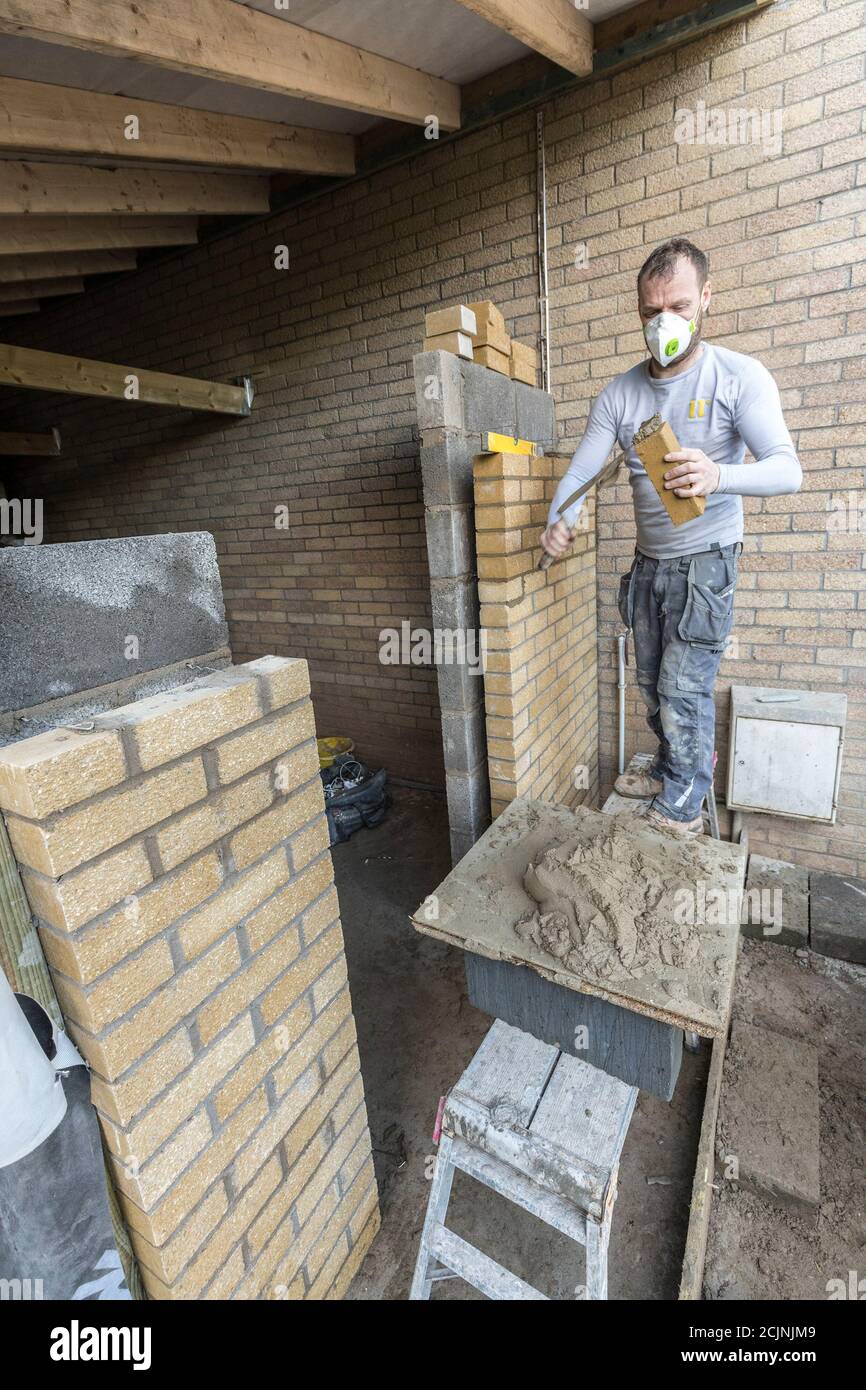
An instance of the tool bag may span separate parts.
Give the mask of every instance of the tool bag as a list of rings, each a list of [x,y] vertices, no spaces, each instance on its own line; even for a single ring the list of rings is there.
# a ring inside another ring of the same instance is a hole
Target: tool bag
[[[387,788],[387,772],[384,768],[374,774],[350,754],[337,758],[331,767],[322,770],[321,775],[324,787],[326,812],[331,846],[344,841],[363,826],[374,828],[384,819],[390,800]],[[342,776],[344,769],[352,772],[351,785],[345,786]]]

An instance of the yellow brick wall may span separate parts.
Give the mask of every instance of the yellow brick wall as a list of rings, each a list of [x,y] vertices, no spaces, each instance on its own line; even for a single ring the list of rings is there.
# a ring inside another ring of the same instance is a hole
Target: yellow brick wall
[[[97,717],[92,731],[58,729],[0,750],[0,803],[69,1031],[92,1069],[92,1091],[147,1293],[157,1299],[341,1298],[379,1225],[377,1194],[318,765],[306,662],[266,657]]]
[[[476,542],[482,627],[486,642],[485,701],[492,812],[496,817],[515,796],[527,796],[572,806],[596,799],[598,779],[595,534],[594,499],[584,508],[572,555],[543,572],[537,571],[538,541],[555,488],[568,462],[562,457],[498,454],[478,457],[474,470]]]

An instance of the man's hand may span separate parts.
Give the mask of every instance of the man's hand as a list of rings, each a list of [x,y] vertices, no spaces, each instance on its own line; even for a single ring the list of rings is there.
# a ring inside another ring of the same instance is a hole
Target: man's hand
[[[665,490],[673,490],[677,497],[707,496],[713,493],[718,486],[720,475],[719,467],[703,451],[696,449],[684,449],[665,454],[665,462],[678,465],[665,472]]]
[[[559,521],[548,527],[541,535],[540,544],[544,551],[557,559],[564,555],[571,546],[574,540],[576,532],[570,530],[564,522]]]

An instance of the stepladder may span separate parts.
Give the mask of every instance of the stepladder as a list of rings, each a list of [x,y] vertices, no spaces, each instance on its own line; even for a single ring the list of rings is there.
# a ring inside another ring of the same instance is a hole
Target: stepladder
[[[493,1300],[546,1300],[548,1296],[449,1229],[446,1220],[455,1172],[462,1170],[501,1198],[513,1203],[585,1248],[585,1274],[581,1280],[576,1260],[574,1297],[595,1300],[607,1299],[609,1242],[621,1155],[638,1089],[497,1019],[462,1076],[445,1098],[438,1153],[409,1298],[418,1301],[431,1299],[434,1283],[458,1277]]]

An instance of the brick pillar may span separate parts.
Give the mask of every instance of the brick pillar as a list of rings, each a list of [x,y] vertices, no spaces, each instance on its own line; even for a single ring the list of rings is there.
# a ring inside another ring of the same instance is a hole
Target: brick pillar
[[[560,457],[499,454],[477,457],[474,468],[475,517],[481,622],[487,637],[485,688],[487,747],[492,813],[497,816],[514,797],[525,796],[571,805],[595,802],[598,789],[597,679],[594,499],[581,510],[581,526],[570,555],[544,572],[538,571],[538,538],[566,460]]]
[[[306,662],[266,657],[94,718],[92,730],[58,729],[0,750],[0,803],[68,1028],[92,1069],[92,1090],[147,1292],[156,1299],[341,1297],[378,1227],[377,1195],[320,780]]]

